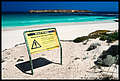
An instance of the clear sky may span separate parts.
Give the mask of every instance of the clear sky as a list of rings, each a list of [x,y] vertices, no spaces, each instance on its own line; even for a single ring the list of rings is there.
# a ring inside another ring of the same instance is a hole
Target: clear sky
[[[110,1],[100,1],[94,2],[96,1],[91,1],[87,2],[89,1],[84,2],[82,1],[83,2],[77,1],[79,2],[75,1],[76,2],[71,1],[65,2],[66,1],[61,2],[55,1],[57,2],[53,1],[55,2],[45,2],[41,1],[43,2],[38,1],[40,2],[34,1],[36,2],[31,1],[33,2],[28,1],[24,2],[26,1],[22,2],[24,1],[19,2],[21,1],[12,1],[14,2],[10,1],[11,2],[6,1],[2,1],[2,12],[27,12],[32,9],[32,10],[35,9],[33,10],[48,9],[69,9],[84,10],[97,11],[101,11],[105,12],[103,11],[110,12],[118,12],[118,2],[116,1],[117,2],[113,1],[114,2]]]

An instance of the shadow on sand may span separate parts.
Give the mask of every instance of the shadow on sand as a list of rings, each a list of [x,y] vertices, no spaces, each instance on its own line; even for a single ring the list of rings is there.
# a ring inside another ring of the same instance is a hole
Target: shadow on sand
[[[33,69],[41,67],[52,63],[55,63],[44,58],[40,58],[42,57],[32,60],[33,65]],[[30,73],[25,72],[31,70],[30,61],[26,61],[26,62],[21,63],[14,65],[23,72],[27,74],[32,74]],[[56,62],[55,64],[57,64]]]

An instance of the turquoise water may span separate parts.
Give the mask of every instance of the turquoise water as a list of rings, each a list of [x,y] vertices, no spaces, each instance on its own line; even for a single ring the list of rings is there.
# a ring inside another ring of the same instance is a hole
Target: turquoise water
[[[89,14],[91,15],[87,14],[73,14],[57,13],[41,13],[37,14],[33,13],[11,13],[7,14],[2,14],[2,28],[10,27],[23,26],[38,25],[42,24],[57,23],[62,23],[77,22],[82,22],[95,21],[108,20],[112,19],[116,19],[116,16],[108,16],[100,15],[96,14],[98,15],[91,14],[93,15]]]

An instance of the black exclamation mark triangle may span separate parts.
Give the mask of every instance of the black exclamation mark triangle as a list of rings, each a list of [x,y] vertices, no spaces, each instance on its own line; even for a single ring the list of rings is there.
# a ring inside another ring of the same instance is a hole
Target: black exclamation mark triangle
[[[42,46],[34,39],[32,46],[31,50],[32,49],[40,48]]]

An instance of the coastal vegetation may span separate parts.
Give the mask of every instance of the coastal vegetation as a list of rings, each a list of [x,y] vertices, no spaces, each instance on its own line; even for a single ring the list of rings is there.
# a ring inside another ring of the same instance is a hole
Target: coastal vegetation
[[[87,36],[81,36],[83,37],[79,37],[73,40],[73,42],[77,43],[82,42],[89,39],[89,37]]]
[[[86,40],[99,38],[99,40],[105,41],[105,39],[107,43],[111,43],[117,40],[118,40],[118,32],[116,31],[102,30],[98,30],[93,32],[89,34],[88,35],[88,36],[77,37],[77,38],[72,41],[76,43],[82,42]]]
[[[108,34],[108,37],[106,34],[106,39],[108,43],[111,43],[117,40],[118,40],[118,32],[116,30],[114,33]]]
[[[108,32],[112,32],[108,30],[97,30],[93,32],[92,32],[87,36],[90,38],[97,38],[101,36],[102,35],[104,35]]]

